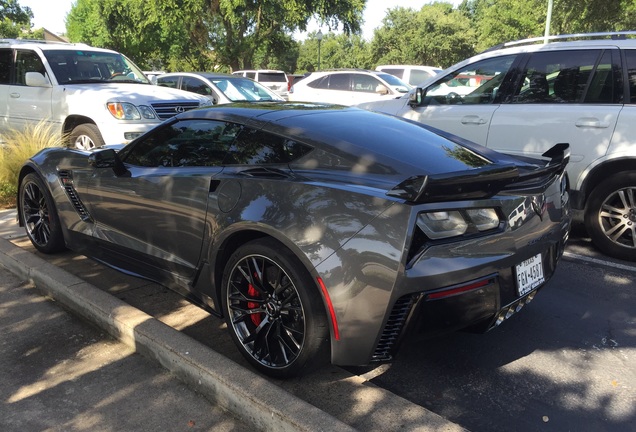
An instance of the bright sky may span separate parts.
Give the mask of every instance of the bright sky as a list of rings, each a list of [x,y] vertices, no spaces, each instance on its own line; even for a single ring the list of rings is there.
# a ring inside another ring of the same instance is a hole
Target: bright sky
[[[19,5],[23,7],[27,6],[31,8],[34,15],[33,22],[35,28],[43,27],[54,33],[65,33],[65,18],[75,0],[56,0],[54,7],[51,3],[51,0],[18,0]],[[367,0],[367,4],[364,14],[363,38],[370,40],[374,29],[380,26],[382,20],[385,16],[387,10],[397,7],[409,7],[418,10],[425,4],[432,2],[434,0]],[[310,25],[308,30],[313,31],[317,30],[317,26]],[[456,5],[462,0],[447,0]],[[324,27],[323,33],[328,30]]]

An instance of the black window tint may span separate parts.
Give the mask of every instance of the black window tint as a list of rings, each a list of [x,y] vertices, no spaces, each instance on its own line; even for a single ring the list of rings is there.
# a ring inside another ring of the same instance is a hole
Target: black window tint
[[[362,74],[352,74],[353,82],[353,90],[359,92],[375,93],[377,87],[382,84],[379,80],[371,76]]]
[[[390,69],[384,68],[383,67],[382,72],[384,72],[390,74],[402,79],[404,74],[404,69],[398,68],[394,69],[388,68]]]
[[[178,88],[178,83],[179,77],[171,76],[173,77],[168,77],[158,78],[157,81],[157,85],[160,86],[171,88]]]
[[[234,145],[231,150],[225,163],[229,165],[238,164],[246,165],[265,164],[286,164],[301,157],[310,152],[312,148],[304,144],[273,134],[259,130],[248,128],[244,128],[237,138]]]
[[[26,81],[25,77],[27,72],[38,72],[44,75],[45,73],[45,69],[41,60],[35,52],[31,51],[19,50],[16,56],[16,83],[20,85],[26,85]]]
[[[10,84],[10,75],[12,63],[13,55],[11,49],[0,49],[0,84]]]
[[[350,85],[350,74],[334,74],[329,76],[329,90],[336,90],[349,91],[351,90]]]
[[[208,96],[212,93],[210,87],[201,80],[197,78],[191,77],[183,77],[182,84],[182,89],[188,91],[196,93],[202,95]]]
[[[539,52],[532,54],[517,85],[516,90],[511,103],[611,103],[616,100],[619,94],[620,82],[620,75],[618,65],[612,59],[612,52],[608,50],[574,50],[566,51]]]
[[[187,120],[160,127],[141,141],[137,142],[133,147],[125,149],[122,156],[125,162],[134,165],[148,167],[215,166],[221,165],[227,154],[229,148],[242,127],[236,124],[207,120]]]
[[[279,72],[281,73],[273,72],[260,72],[258,77],[258,81],[261,82],[287,82],[287,78],[285,74],[286,73]]]
[[[629,103],[636,104],[636,50],[625,50],[624,53],[625,53],[626,63],[628,75],[628,80],[630,95]]]
[[[329,76],[325,76],[311,82],[307,84],[309,86],[308,87],[324,89],[328,89],[329,87]]]

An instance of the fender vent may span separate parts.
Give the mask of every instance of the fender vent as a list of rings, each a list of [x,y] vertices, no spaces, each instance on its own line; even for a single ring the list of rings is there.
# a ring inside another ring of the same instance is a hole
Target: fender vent
[[[82,220],[86,222],[93,221],[89,213],[83,204],[76,191],[73,184],[72,173],[66,170],[58,170],[58,176],[67,196],[71,202],[74,208],[79,215]]]
[[[393,357],[396,347],[397,342],[402,332],[404,325],[409,314],[417,297],[416,295],[407,295],[397,300],[391,312],[372,357],[372,362],[390,361]]]

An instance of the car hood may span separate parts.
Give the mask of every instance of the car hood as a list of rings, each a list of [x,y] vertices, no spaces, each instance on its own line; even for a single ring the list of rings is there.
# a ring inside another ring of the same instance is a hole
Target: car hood
[[[92,83],[90,84],[72,84],[64,85],[63,88],[67,95],[72,96],[81,94],[84,95],[88,92],[95,94],[95,97],[102,100],[117,101],[128,101],[138,105],[145,102],[156,101],[190,100],[205,101],[208,103],[208,99],[203,96],[190,92],[147,84],[123,83]]]

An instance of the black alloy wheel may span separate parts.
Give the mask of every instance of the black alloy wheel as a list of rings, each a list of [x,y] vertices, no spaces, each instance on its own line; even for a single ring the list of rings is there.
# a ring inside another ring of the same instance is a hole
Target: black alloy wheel
[[[41,252],[49,254],[65,249],[63,237],[58,216],[51,196],[38,175],[34,173],[30,173],[24,177],[20,185],[19,198],[20,214],[28,236],[33,245]]]
[[[226,321],[232,336],[242,354],[255,368],[268,375],[280,378],[295,376],[307,369],[309,365],[323,361],[328,350],[323,346],[327,340],[327,323],[317,286],[299,261],[291,252],[272,240],[257,240],[243,246],[234,253],[227,264],[222,287],[222,296]]]
[[[591,193],[585,214],[585,224],[594,244],[603,252],[612,257],[636,262],[636,173],[620,173],[600,183]]]

